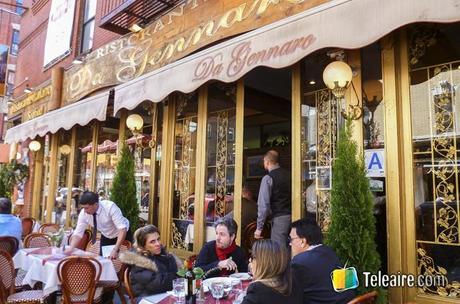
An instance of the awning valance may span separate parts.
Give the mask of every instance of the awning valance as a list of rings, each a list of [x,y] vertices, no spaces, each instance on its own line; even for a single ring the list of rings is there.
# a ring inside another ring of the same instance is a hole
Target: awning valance
[[[121,108],[132,109],[145,100],[159,102],[172,92],[177,91],[188,93],[193,91],[206,82],[213,79],[225,82],[235,81],[257,66],[266,66],[274,68],[282,68],[293,64],[314,51],[328,47],[352,49],[368,45],[401,26],[417,22],[452,22],[460,20],[460,0],[333,0],[324,4],[242,35],[175,62],[116,87],[114,110],[116,114]]]
[[[60,129],[68,130],[77,124],[83,126],[88,124],[91,120],[96,119],[103,122],[106,118],[106,114],[110,90],[103,93],[89,97],[83,100],[56,110],[49,112],[44,115],[23,123],[7,130],[5,138],[5,142],[12,143],[22,142],[28,138],[32,139],[37,136],[43,136],[48,133],[55,133]]]

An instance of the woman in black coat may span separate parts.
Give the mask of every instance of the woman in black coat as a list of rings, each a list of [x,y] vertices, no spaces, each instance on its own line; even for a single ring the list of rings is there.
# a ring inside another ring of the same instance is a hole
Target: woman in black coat
[[[243,300],[242,304],[264,304],[268,303],[273,304],[302,304],[302,291],[298,286],[297,282],[292,277],[290,269],[290,259],[289,254],[286,248],[275,241],[269,239],[256,241],[253,245],[252,250],[252,258],[250,264],[253,274],[254,280],[248,287],[246,295]]]
[[[173,255],[166,252],[161,243],[158,229],[153,225],[148,225],[138,229],[135,233],[135,242],[133,251],[126,252],[120,255],[120,260],[126,264],[131,265],[130,277],[131,281],[131,285],[134,295],[139,298],[172,290],[172,281],[177,277],[176,273],[181,265],[181,261]]]

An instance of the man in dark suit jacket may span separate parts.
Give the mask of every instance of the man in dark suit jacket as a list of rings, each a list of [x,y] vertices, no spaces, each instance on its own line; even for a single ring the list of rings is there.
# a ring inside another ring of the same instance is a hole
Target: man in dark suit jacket
[[[211,241],[205,244],[202,249],[201,249],[196,261],[196,266],[201,268],[206,272],[213,269],[212,274],[207,274],[208,277],[213,276],[226,275],[237,271],[240,272],[247,272],[248,268],[248,264],[247,259],[242,248],[236,245],[235,241],[237,230],[237,224],[232,218],[222,217],[215,223],[216,231],[216,241]]]
[[[290,241],[292,253],[292,269],[295,275],[300,281],[303,291],[303,304],[334,303],[347,303],[354,298],[355,294],[354,290],[349,290],[342,292],[336,292],[333,287],[331,277],[331,272],[335,269],[341,268],[342,266],[335,252],[329,247],[322,244],[322,234],[319,226],[311,219],[305,218],[292,223],[290,234]]]

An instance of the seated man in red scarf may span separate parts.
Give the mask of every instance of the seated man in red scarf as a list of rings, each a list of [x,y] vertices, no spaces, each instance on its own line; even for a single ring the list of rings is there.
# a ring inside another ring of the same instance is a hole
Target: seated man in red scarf
[[[206,243],[201,250],[196,261],[196,267],[201,267],[206,272],[213,269],[215,270],[210,272],[206,277],[227,275],[236,272],[247,272],[248,268],[248,264],[247,259],[242,248],[236,245],[235,241],[237,230],[237,224],[233,219],[224,217],[219,219],[215,224],[216,236],[216,240]]]

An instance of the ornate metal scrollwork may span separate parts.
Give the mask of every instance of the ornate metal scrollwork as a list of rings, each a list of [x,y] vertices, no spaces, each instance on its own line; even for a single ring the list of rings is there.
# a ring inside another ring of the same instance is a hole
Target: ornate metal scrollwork
[[[337,140],[338,116],[337,104],[330,91],[328,90],[323,90],[316,93],[317,123],[317,166],[331,166],[335,153]],[[318,190],[318,203],[317,220],[323,231],[327,231],[330,224],[330,191],[324,190]]]
[[[174,221],[172,223],[172,233],[171,246],[175,248],[180,249],[186,250],[187,249],[184,241],[182,238],[182,236]]]
[[[413,65],[417,64],[420,58],[424,56],[428,48],[436,44],[437,40],[438,33],[438,29],[437,29],[432,26],[422,25],[415,28],[410,38],[409,52],[410,56],[410,64]]]
[[[456,298],[460,297],[460,282],[456,281],[449,282],[447,276],[448,272],[445,268],[435,265],[433,258],[430,257],[424,249],[418,247],[417,251],[418,257],[418,274],[424,276],[425,278],[429,276],[436,279],[438,282],[435,283],[444,283],[442,284],[436,284],[436,286],[423,285],[418,287],[419,293],[431,293],[446,297]]]
[[[216,216],[221,217],[225,216],[225,205],[226,183],[227,152],[228,147],[227,143],[228,125],[228,111],[222,111],[217,114],[217,128],[216,171],[216,191],[215,210]]]
[[[458,189],[457,154],[454,109],[453,101],[456,88],[449,81],[451,72],[448,65],[444,65],[434,69],[434,76],[430,82],[437,84],[431,88],[432,98],[432,135],[431,146],[433,163],[432,164],[433,183],[435,197],[434,212],[436,216],[435,235],[435,241],[443,243],[459,243],[458,226],[459,214],[457,213],[458,207],[453,205],[458,205],[457,193]]]

